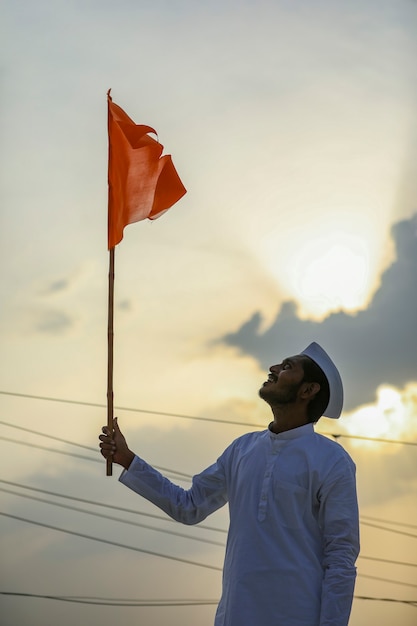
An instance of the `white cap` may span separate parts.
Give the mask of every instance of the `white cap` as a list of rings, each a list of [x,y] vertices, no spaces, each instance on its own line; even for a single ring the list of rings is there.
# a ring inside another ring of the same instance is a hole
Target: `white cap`
[[[343,405],[343,387],[341,378],[338,370],[329,356],[317,342],[313,342],[304,350],[300,353],[307,356],[315,362],[323,371],[328,381],[329,385],[330,395],[328,404],[323,414],[326,417],[336,419],[340,417]]]

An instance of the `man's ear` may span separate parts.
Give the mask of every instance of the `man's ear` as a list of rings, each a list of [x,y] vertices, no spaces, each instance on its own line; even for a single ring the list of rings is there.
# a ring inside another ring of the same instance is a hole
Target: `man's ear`
[[[313,398],[319,392],[320,388],[320,384],[316,382],[305,382],[301,390],[301,395],[303,399],[307,399],[309,400]]]

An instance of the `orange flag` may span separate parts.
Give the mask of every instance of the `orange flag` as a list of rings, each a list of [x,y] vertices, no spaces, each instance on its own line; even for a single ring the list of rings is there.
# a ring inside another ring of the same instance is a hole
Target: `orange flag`
[[[108,126],[109,148],[108,175],[108,246],[109,250],[118,244],[123,238],[123,231],[126,225],[148,218],[155,219],[161,215],[180,199],[186,192],[174,166],[170,155],[161,156],[164,147],[147,133],[156,133],[151,127],[137,124],[117,105],[112,100],[109,89],[108,95]]]

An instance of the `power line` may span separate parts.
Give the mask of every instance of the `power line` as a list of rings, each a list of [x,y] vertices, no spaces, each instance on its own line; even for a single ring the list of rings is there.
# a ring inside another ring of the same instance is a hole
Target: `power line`
[[[129,407],[115,406],[113,409],[131,412],[136,412],[170,417],[174,417],[182,419],[196,420],[210,422],[234,425],[243,426],[247,427],[248,426],[259,428],[264,428],[264,425],[255,424],[246,422],[242,422],[230,420],[221,420],[212,418],[167,412],[136,408]],[[35,395],[4,391],[0,390],[0,394],[10,396],[32,399],[70,404],[100,408],[106,408],[106,404],[66,399]]]
[[[80,447],[87,450],[97,452],[97,448],[94,448],[90,446],[76,442],[71,441],[66,439],[38,431],[0,420],[0,424],[9,427],[40,436],[46,437],[50,439],[71,445],[75,446]]]
[[[44,450],[97,462],[101,462],[100,459],[88,457],[55,449],[16,440],[10,438],[0,437],[0,439],[14,443],[37,448]],[[1,424],[30,432],[34,434],[63,442],[72,445],[78,446],[96,452],[96,449],[91,447],[47,434],[36,431],[2,421],[0,421]],[[411,537],[416,539],[416,535],[409,533],[376,525],[361,519],[361,523],[370,526],[383,530]],[[3,482],[24,488],[32,489],[53,495],[59,497],[72,497],[29,487],[8,481],[0,480],[0,482]],[[123,509],[120,507],[113,507],[111,505],[84,500],[84,502],[99,506],[104,506],[108,508],[114,508],[118,510],[124,510],[127,512],[133,512],[137,514],[141,514],[140,512],[127,509]],[[411,566],[416,566],[413,564],[364,556],[360,558]],[[165,468],[158,468],[164,471],[190,478],[190,475]],[[415,528],[415,525],[401,523],[386,520],[386,523],[397,524]],[[223,529],[215,528],[204,526],[205,529],[223,532],[228,532]],[[160,516],[153,515],[153,517],[167,521],[173,521]],[[79,501],[83,500],[78,498],[71,498]],[[203,524],[198,526],[203,529]],[[23,495],[17,493],[13,495]],[[368,518],[372,520],[378,518]],[[88,511],[79,511],[88,513]],[[385,520],[376,520],[380,522]],[[141,513],[144,515],[152,515]],[[117,520],[122,522],[125,520]],[[97,515],[95,513],[90,514]]]
[[[404,562],[393,560],[376,557],[372,557],[361,555],[360,553],[359,558],[365,560],[369,560],[386,563],[404,566],[415,567],[417,567],[417,564],[408,562]]]
[[[177,600],[169,599],[124,599],[114,598],[110,599],[101,597],[79,596],[71,596],[17,592],[0,591],[0,595],[16,597],[27,597],[68,602],[104,606],[135,607],[162,607],[212,605],[217,605],[219,600],[205,599],[181,599]],[[417,600],[403,600],[391,598],[384,598],[354,595],[354,599],[369,601],[390,602],[403,604],[413,606],[417,606]]]
[[[2,436],[0,436],[0,440],[5,441],[19,445],[24,445],[24,446],[63,455],[99,463],[104,462],[98,456],[98,448],[89,448],[96,453],[97,457],[90,457],[72,452],[69,452],[41,445]],[[185,473],[155,465],[154,468],[166,473],[166,475],[169,475],[189,480],[193,477]],[[48,438],[48,435],[40,433],[36,433],[40,435]],[[73,443],[71,445],[77,445],[79,444]]]
[[[81,537],[127,549],[182,562],[193,565],[195,565],[218,571],[221,571],[221,568],[214,566],[166,555],[143,549],[130,546],[80,533],[57,527],[40,522],[17,516],[0,511],[0,515],[54,530],[72,535]],[[396,561],[365,556],[361,556],[362,559],[372,560],[377,561],[400,565],[416,567],[417,564]],[[417,585],[370,576],[371,575],[360,574],[360,576],[402,585],[417,587]]]
[[[167,522],[175,522],[172,518],[156,514],[142,512],[135,509],[132,509],[105,503],[59,493],[52,491],[34,487],[11,481],[0,479],[0,483],[49,495],[95,506],[102,507],[128,513],[135,514],[152,518]],[[372,557],[360,554],[359,558],[365,560],[370,560],[385,563],[411,567],[417,567],[417,563],[404,562],[376,557]],[[198,524],[195,528],[226,534],[227,530],[222,528],[214,527],[203,524]]]
[[[76,446],[97,453],[97,449],[90,446],[52,435],[35,430],[13,424],[0,420],[0,424],[33,434],[64,443],[70,445]],[[98,458],[93,458],[68,452],[31,443],[0,436],[0,440],[8,441],[9,442],[26,446],[60,454],[67,456],[72,456],[86,460],[97,462],[103,462]],[[192,475],[186,473],[155,465],[154,467],[159,470],[168,474],[185,478],[192,479]],[[417,538],[416,535],[411,534],[392,529],[382,527],[363,521],[363,524],[391,532]]]
[[[417,535],[394,529],[395,528],[387,528],[367,521],[361,517],[361,524],[364,525],[369,526],[397,534],[416,539]],[[73,453],[63,451],[52,448],[48,448],[44,446],[40,446],[41,450],[46,450],[51,452],[55,452],[72,456]],[[380,522],[395,524],[416,528],[416,526],[412,524],[403,524],[400,522],[396,522],[385,520],[381,520],[377,518],[370,518],[375,519]],[[0,437],[0,439],[4,439],[7,441],[11,441],[14,443],[30,446],[34,444],[30,444],[13,439],[11,439]],[[26,485],[22,485],[8,481],[4,481],[0,479],[0,482],[5,482],[12,485],[30,489],[30,487],[26,487]],[[101,462],[100,459],[95,459],[78,455],[74,455],[92,461]],[[176,470],[169,470],[166,468],[160,468],[161,470],[176,474]],[[61,494],[46,492],[50,495],[60,496]],[[33,432],[48,437],[48,435],[35,431],[31,431]],[[67,441],[67,443],[72,443],[74,442]],[[100,506],[110,506],[108,505],[99,505]],[[192,476],[186,475],[190,478]],[[72,445],[78,445],[77,443]],[[89,448],[93,450],[95,448]],[[184,472],[182,475],[185,476]]]
[[[417,529],[417,525],[408,523],[395,521],[391,520],[382,520],[378,518],[372,517],[373,516],[362,515],[361,518],[364,519],[373,521],[382,522],[390,524],[395,525]]]
[[[81,448],[86,449],[93,452],[97,454],[98,450],[98,446],[97,448],[90,446],[52,435],[38,431],[0,420],[0,424],[26,432],[54,440]],[[168,469],[159,466],[158,469],[182,476],[186,478],[192,478],[191,475],[186,473]],[[17,440],[11,440],[15,442]],[[82,457],[85,458],[90,458],[88,457]]]
[[[417,539],[417,535],[403,531],[382,526],[367,521],[361,520],[361,525],[366,525],[370,527],[398,534],[405,536],[411,537]]]
[[[370,575],[363,574],[359,573],[358,576],[362,578],[366,578],[395,584],[417,588],[417,584],[402,582],[404,581],[398,581],[390,579],[387,579]]]
[[[192,420],[210,422],[218,424],[224,424],[265,429],[264,424],[257,424],[248,422],[211,418],[200,416],[195,416],[183,414],[130,407],[115,406],[114,409],[130,412],[135,412]],[[99,408],[106,408],[106,404],[74,400],[31,394],[27,394],[0,390],[1,395],[54,402]],[[369,437],[339,433],[322,432],[321,434],[337,439],[342,437],[346,438],[364,440],[383,443],[417,446],[417,442]]]
[[[49,495],[83,503],[129,513],[135,514],[152,518],[168,522],[173,522],[176,521],[169,517],[156,514],[142,512],[135,509],[132,509],[105,503],[68,495],[25,485],[11,481],[0,479],[0,483],[2,483],[21,488]],[[203,524],[198,524],[196,528],[208,530],[216,532],[227,533],[227,530]]]
[[[159,600],[130,600],[98,598],[94,598],[78,596],[66,596],[50,595],[16,592],[8,592],[0,591],[0,595],[37,598],[82,604],[105,606],[132,607],[161,607],[192,606],[217,605],[219,600],[199,600],[201,599],[169,600],[165,599]]]
[[[10,514],[0,511],[0,515],[20,521],[32,524],[60,532],[87,539],[130,550],[179,562],[217,571],[223,571],[220,567],[207,564],[169,555],[164,554],[112,541],[65,529],[33,520]]]
[[[175,531],[165,530],[157,527],[112,516],[76,507],[69,505],[40,498],[26,494],[22,494],[11,490],[5,489],[0,487],[0,491],[6,493],[40,502],[74,511],[83,513],[104,519],[106,519],[138,527],[179,537],[219,546],[224,547],[224,543],[200,537],[196,537]]]
[[[92,461],[101,463],[101,459],[88,457],[40,445],[0,436],[0,440],[4,440],[10,442],[47,451]],[[0,421],[1,424],[40,436],[59,441],[67,444],[81,447],[92,451],[97,452],[96,448],[51,435],[38,431],[19,426],[2,421]],[[417,538],[416,535],[395,529],[388,528],[369,522],[362,518],[360,524],[369,526],[378,529],[413,538]],[[167,468],[163,468],[159,466],[155,466],[155,468],[166,473],[191,479],[193,477],[188,474]],[[417,526],[388,521],[385,523],[397,524],[416,528]],[[378,518],[369,518],[373,520]]]
[[[417,442],[398,440],[386,439],[373,437],[369,437],[356,435],[352,435],[340,433],[339,434],[323,433],[322,434],[330,436],[336,439],[343,438],[363,440],[375,442],[396,444],[409,445],[413,446],[417,446]]]
[[[82,459],[100,463],[102,461],[98,458],[94,458],[72,452],[68,452],[54,448],[49,447],[36,444],[2,436],[0,436],[0,440],[25,446],[32,448],[39,449],[45,451],[52,452],[66,456],[69,456]]]
[[[112,517],[104,514],[95,513],[90,511],[42,499],[8,490],[0,487],[0,491],[8,493],[41,502],[89,514],[119,522],[134,525],[145,528],[179,536],[181,537],[194,539],[194,537],[170,531],[164,531],[161,529],[146,525],[129,521],[119,518]],[[361,520],[361,525],[366,525],[389,532],[391,532],[415,538],[417,538],[417,535],[394,529],[388,528]],[[215,545],[223,546],[224,544],[219,542],[196,538],[196,540],[214,544]],[[0,480],[0,482],[4,482],[8,484],[14,484],[9,481]],[[17,486],[29,489],[32,488],[15,484]],[[61,497],[65,497],[60,494],[54,493],[53,495]],[[100,504],[102,506],[108,506],[110,505]],[[91,505],[96,503],[90,501]],[[38,491],[44,491],[39,489]]]
[[[28,447],[35,448],[64,455],[101,463],[101,459],[89,457],[52,448],[31,443],[0,436],[0,440],[8,441],[20,445],[25,445]],[[417,535],[403,531],[374,524],[363,519],[361,519],[361,524],[378,529],[413,538],[417,538]],[[190,478],[191,480],[192,476],[187,474],[166,468],[155,466],[155,468],[165,472],[168,474]],[[85,448],[95,451],[94,448],[86,446],[51,436],[52,439],[56,439],[72,445],[80,445]],[[49,437],[47,434],[32,430],[31,432],[40,436]],[[396,522],[387,521],[387,523],[406,525]],[[414,525],[408,525],[406,526],[417,527]]]
[[[371,601],[390,602],[396,603],[400,603],[408,605],[417,607],[417,600],[414,601],[410,600],[402,600],[390,598],[383,598],[364,596],[355,595],[354,597],[355,599]]]

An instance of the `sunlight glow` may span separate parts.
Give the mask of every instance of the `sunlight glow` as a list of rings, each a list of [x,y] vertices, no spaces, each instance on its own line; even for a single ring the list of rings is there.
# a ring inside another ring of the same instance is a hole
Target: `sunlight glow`
[[[298,305],[297,313],[302,318],[321,320],[331,313],[342,311],[353,314],[367,307],[380,283],[381,272],[392,262],[395,254],[380,223],[370,211],[358,207],[354,210],[339,208],[321,210],[313,206],[309,211],[304,222],[300,225],[292,224],[293,234],[283,239],[278,228],[272,229],[262,240],[261,256],[270,274],[284,291],[285,297],[295,300]],[[320,220],[314,220],[314,213],[320,214]]]
[[[353,311],[363,302],[366,296],[368,284],[368,273],[369,261],[365,246],[359,241],[352,238],[344,238],[347,240],[330,244],[324,239],[312,242],[305,247],[298,264],[295,280],[297,298],[304,302],[308,302],[315,313],[320,315],[330,311],[340,310]]]
[[[405,439],[409,441],[417,434],[416,414],[417,410],[417,383],[410,383],[402,389],[384,385],[378,388],[376,403],[372,405],[366,405],[344,417],[343,425],[349,435],[398,440]],[[377,442],[359,440],[354,444],[359,446],[374,447],[382,445]]]

